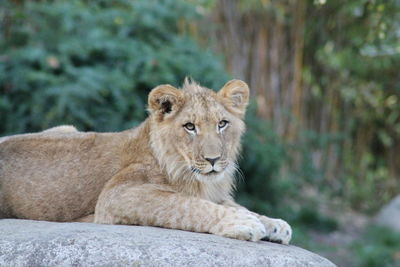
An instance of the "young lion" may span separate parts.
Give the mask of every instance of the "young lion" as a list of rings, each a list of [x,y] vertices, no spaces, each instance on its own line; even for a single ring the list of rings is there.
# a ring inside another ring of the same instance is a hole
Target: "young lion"
[[[78,132],[73,126],[61,126],[38,133],[11,136],[0,139],[0,218],[10,217],[36,220],[63,221],[85,220],[80,217],[93,218],[95,223],[145,225],[209,233],[236,239],[255,241],[264,238],[287,245],[291,238],[291,228],[285,221],[256,214],[235,203],[232,196],[237,157],[240,145],[240,138],[245,128],[243,118],[248,101],[249,88],[242,80],[231,80],[218,93],[186,80],[181,90],[169,85],[161,85],[152,90],[148,97],[149,118],[136,128],[116,133]]]

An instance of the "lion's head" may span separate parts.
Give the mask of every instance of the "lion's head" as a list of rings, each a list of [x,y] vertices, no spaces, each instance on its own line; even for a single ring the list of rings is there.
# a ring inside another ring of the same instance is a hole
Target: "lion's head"
[[[240,146],[240,138],[245,129],[243,119],[249,96],[249,88],[245,82],[238,80],[232,80],[226,83],[218,93],[185,79],[183,87],[178,89],[170,85],[161,85],[153,89],[149,95],[148,102],[150,117],[151,128],[150,132],[152,148],[159,162],[167,171],[171,180],[182,179],[194,179],[201,182],[216,181],[227,176],[232,176],[236,168],[236,159]]]

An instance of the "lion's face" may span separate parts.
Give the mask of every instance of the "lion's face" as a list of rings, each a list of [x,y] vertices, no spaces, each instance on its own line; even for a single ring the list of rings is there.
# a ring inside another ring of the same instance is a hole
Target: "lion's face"
[[[185,82],[183,89],[179,90],[168,85],[163,85],[154,89],[149,96],[149,107],[151,112],[152,128],[151,132],[153,149],[156,153],[159,161],[167,170],[171,178],[176,179],[184,178],[205,181],[213,181],[223,177],[225,173],[234,174],[236,157],[240,146],[240,139],[245,127],[242,119],[248,99],[248,87],[243,81],[234,80],[229,82],[217,93],[209,89],[201,87],[194,83]]]

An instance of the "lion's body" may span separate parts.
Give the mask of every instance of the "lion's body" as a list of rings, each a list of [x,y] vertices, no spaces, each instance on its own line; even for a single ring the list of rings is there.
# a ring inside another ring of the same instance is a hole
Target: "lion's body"
[[[10,137],[0,144],[0,213],[8,217],[14,217],[41,220],[62,221],[70,221],[94,212],[97,199],[106,182],[128,163],[123,161],[130,158],[128,146],[144,136],[135,137],[141,128],[118,133],[45,132]]]
[[[186,83],[183,91],[169,86],[161,86],[153,90],[149,97],[149,108],[152,115],[136,128],[118,133],[79,132],[73,126],[60,126],[38,133],[18,135],[0,138],[0,218],[5,217],[58,221],[74,221],[94,213],[94,221],[98,223],[150,225],[201,232],[207,232],[229,237],[256,241],[267,235],[270,239],[288,243],[291,233],[290,227],[281,220],[270,219],[250,212],[232,201],[234,163],[240,147],[240,137],[244,130],[242,118],[248,97],[247,86],[240,80],[225,86],[218,94],[194,84]]]

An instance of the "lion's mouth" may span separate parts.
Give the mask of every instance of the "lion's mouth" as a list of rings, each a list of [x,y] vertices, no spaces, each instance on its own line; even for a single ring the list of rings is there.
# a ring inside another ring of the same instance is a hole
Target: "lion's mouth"
[[[203,173],[201,170],[194,167],[191,167],[191,171],[194,173],[196,173],[208,176],[208,175],[212,175],[220,173],[214,169],[213,169],[210,171],[206,173]]]

